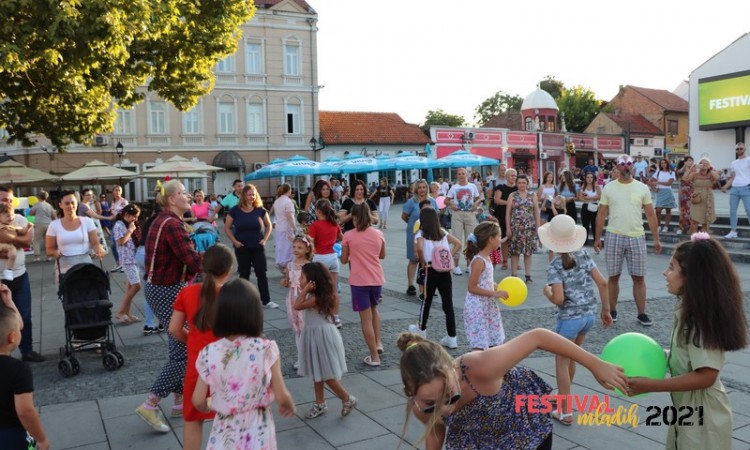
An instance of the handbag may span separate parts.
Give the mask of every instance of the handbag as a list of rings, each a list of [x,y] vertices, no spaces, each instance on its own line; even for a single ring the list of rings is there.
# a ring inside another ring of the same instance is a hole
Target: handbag
[[[441,227],[446,229],[450,229],[451,228],[452,218],[451,214],[448,212],[444,212],[439,215],[440,223]]]
[[[701,193],[699,192],[693,192],[690,199],[692,204],[697,204],[701,203],[702,199]]]
[[[599,207],[599,202],[597,201],[593,202],[591,202],[587,203],[587,210],[590,212],[597,212]]]

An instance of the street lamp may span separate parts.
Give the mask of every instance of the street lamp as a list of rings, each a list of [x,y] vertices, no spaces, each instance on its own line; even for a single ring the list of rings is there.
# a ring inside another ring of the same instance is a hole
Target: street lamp
[[[116,146],[115,145],[115,150],[121,162],[122,158],[125,154],[126,153],[123,145],[119,140]]]
[[[308,143],[314,153],[315,152],[324,149],[326,146],[322,137],[322,135],[318,140],[314,137],[311,138]],[[320,147],[318,147],[318,144],[320,144]]]

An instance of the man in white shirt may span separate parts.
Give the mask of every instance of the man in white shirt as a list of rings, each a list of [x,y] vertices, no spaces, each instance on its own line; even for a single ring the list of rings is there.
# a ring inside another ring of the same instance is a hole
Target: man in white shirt
[[[477,207],[481,204],[481,197],[476,185],[467,181],[467,168],[459,168],[456,173],[457,181],[450,189],[446,196],[445,204],[451,209],[452,213],[451,234],[459,240],[463,245],[469,236],[477,225],[476,212]],[[459,265],[459,253],[456,253],[454,257],[455,267],[453,271],[454,275],[462,275]]]
[[[636,179],[643,182],[646,178],[648,166],[648,162],[643,159],[641,155],[638,155],[635,163],[634,164],[634,173]]]
[[[727,239],[737,238],[738,211],[739,201],[742,200],[746,214],[750,214],[750,158],[747,158],[746,145],[742,142],[738,142],[735,147],[737,159],[731,163],[730,170],[731,173],[725,185],[721,189],[723,193],[730,189],[730,223],[731,229],[729,233],[723,237]]]
[[[617,304],[619,293],[619,281],[622,269],[622,264],[625,260],[633,283],[633,295],[638,312],[637,319],[642,326],[651,326],[652,322],[646,313],[646,243],[641,211],[645,212],[654,243],[654,249],[657,254],[661,252],[658,224],[649,189],[646,185],[632,178],[633,162],[629,155],[621,155],[616,162],[620,174],[619,178],[606,185],[602,191],[598,213],[596,219],[596,235],[594,244],[597,254],[603,248],[602,239],[605,221],[609,218],[604,248],[608,274],[608,289],[610,308],[613,321],[617,320]]]
[[[439,196],[443,196],[447,195],[449,188],[449,184],[445,181],[444,181],[442,177],[439,177],[437,183],[438,181],[439,186],[438,193]]]

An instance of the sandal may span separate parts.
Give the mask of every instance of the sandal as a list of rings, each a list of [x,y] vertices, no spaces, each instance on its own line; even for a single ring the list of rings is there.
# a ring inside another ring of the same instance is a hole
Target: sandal
[[[370,357],[369,355],[365,357],[363,361],[366,365],[373,367],[378,367],[382,364],[381,363],[380,361],[372,361],[371,355]]]
[[[563,425],[567,426],[571,426],[573,423],[573,413],[564,413],[552,412],[551,417],[559,422]]]
[[[346,416],[356,407],[358,403],[358,399],[355,397],[349,394],[347,402],[343,402],[341,414],[342,416]]]
[[[130,316],[126,314],[122,314],[120,315],[116,315],[115,318],[116,322],[120,324],[126,325],[132,323],[130,320]]]
[[[508,270],[508,266],[507,263],[503,263],[505,264],[502,264],[501,269],[502,270]]]
[[[531,277],[532,276],[526,275],[525,277],[525,281],[528,285],[528,283],[532,283],[533,281]]]
[[[137,323],[142,321],[142,319],[137,316],[131,314],[127,316],[129,317],[129,323]]]
[[[376,349],[377,353],[380,354],[384,353],[384,348],[382,344],[376,347]]]

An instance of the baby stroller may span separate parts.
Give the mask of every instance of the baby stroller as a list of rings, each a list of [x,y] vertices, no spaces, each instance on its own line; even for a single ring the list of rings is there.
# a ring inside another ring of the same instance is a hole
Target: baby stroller
[[[193,226],[193,230],[190,237],[194,244],[197,252],[204,253],[209,248],[217,243],[219,239],[218,229],[208,222],[196,222]]]
[[[92,263],[82,263],[72,267],[61,277],[58,294],[63,306],[65,321],[66,345],[59,350],[60,358],[58,369],[61,375],[66,378],[77,375],[81,369],[76,355],[76,351],[101,350],[104,368],[108,371],[118,370],[124,363],[124,356],[116,349],[111,309],[113,305],[109,299],[110,281],[106,271]]]

